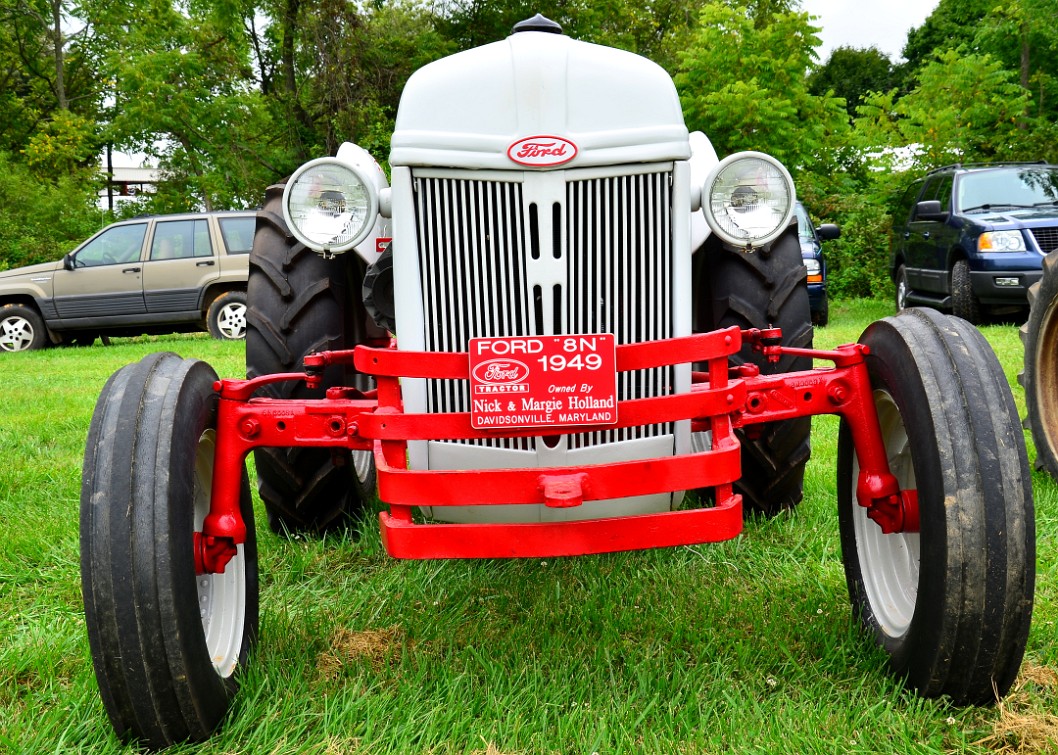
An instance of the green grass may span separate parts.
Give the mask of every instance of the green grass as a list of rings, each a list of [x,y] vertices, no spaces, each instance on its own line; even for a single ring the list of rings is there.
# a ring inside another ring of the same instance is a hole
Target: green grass
[[[732,751],[765,753],[1053,751],[1058,691],[1055,555],[1058,550],[1058,484],[1035,475],[1039,559],[1036,610],[1022,680],[1001,707],[961,709],[915,696],[886,674],[884,657],[851,622],[838,541],[834,484],[837,420],[814,418],[813,455],[806,475],[806,499],[794,514],[748,524],[741,536],[727,543],[626,554],[544,560],[407,562],[385,556],[374,523],[364,524],[358,537],[284,540],[261,530],[262,638],[229,721],[208,743],[169,749],[172,753],[719,753]],[[81,455],[94,401],[109,373],[151,351],[166,350],[210,360],[224,376],[240,375],[242,349],[200,336],[116,341],[114,346],[44,351],[3,357],[0,426],[0,752],[127,752],[109,729],[91,670],[80,594],[77,525]],[[855,340],[870,320],[889,314],[885,302],[834,303],[831,326],[816,333],[819,348]],[[1016,380],[1022,354],[1015,326],[982,329],[1001,358],[1020,408],[1024,398]]]

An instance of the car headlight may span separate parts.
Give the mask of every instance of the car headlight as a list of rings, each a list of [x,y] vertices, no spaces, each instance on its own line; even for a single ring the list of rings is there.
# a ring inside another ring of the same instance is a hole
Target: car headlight
[[[820,262],[816,259],[812,258],[804,258],[804,264],[807,269],[807,274],[809,277],[809,282],[816,282],[811,280],[813,276],[820,280],[821,280],[822,270]]]
[[[982,233],[978,239],[978,251],[985,252],[1021,252],[1026,251],[1024,239],[1020,231],[996,231]]]
[[[773,157],[759,152],[742,152],[728,156],[713,168],[706,180],[703,195],[703,209],[710,228],[722,239],[732,245],[754,247],[762,246],[776,239],[788,225],[793,213],[795,198],[793,181],[784,166]]]
[[[374,226],[378,212],[378,198],[375,186],[359,169],[335,158],[328,157],[311,161],[303,165],[292,175],[285,188],[283,199],[283,211],[288,226],[296,238],[310,248],[331,254],[344,252],[362,242]]]

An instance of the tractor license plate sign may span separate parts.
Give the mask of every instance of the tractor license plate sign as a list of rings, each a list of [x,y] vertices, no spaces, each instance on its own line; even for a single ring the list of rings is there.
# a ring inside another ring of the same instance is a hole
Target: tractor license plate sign
[[[493,429],[611,424],[617,423],[615,337],[611,334],[526,337],[474,338],[469,343],[470,365],[471,424],[474,429]]]

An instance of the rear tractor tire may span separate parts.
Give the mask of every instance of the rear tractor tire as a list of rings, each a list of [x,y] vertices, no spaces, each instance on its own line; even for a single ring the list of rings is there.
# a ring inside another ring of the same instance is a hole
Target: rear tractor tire
[[[813,332],[804,266],[795,225],[768,247],[750,253],[724,245],[718,238],[712,236],[695,255],[696,311],[695,332],[703,332],[733,326],[763,329],[781,327],[785,346],[807,348],[812,346]],[[742,476],[735,484],[735,490],[742,495],[745,513],[772,516],[794,507],[802,500],[805,467],[810,455],[810,418],[806,417],[749,427],[737,431],[742,448]],[[763,375],[810,369],[812,360],[802,357],[783,356],[775,365],[747,345],[730,359],[733,365],[752,363],[758,365]]]
[[[1058,252],[1052,252],[1043,259],[1043,278],[1029,288],[1028,297],[1031,309],[1027,322],[1019,330],[1024,349],[1024,368],[1018,379],[1025,391],[1027,415],[1024,425],[1030,429],[1036,449],[1036,468],[1045,470],[1058,481]]]
[[[268,188],[264,207],[259,213],[249,273],[246,356],[248,377],[304,370],[303,357],[317,351],[350,349],[367,339],[368,317],[360,300],[363,265],[353,252],[327,260],[295,239],[283,219],[281,205],[284,186],[280,184]],[[294,447],[257,449],[254,453],[259,489],[272,531],[279,533],[322,533],[344,527],[362,512],[365,502],[374,498],[376,479],[372,452]],[[324,397],[327,388],[340,385],[368,388],[367,377],[341,365],[325,369],[320,389],[308,389],[303,382],[284,382],[263,387],[257,394],[264,397],[304,399]]]
[[[920,531],[884,534],[855,499],[859,470],[848,426],[843,421],[839,433],[838,462],[839,527],[846,577],[854,616],[889,656],[890,670],[926,697],[947,695],[957,704],[988,704],[1005,695],[1016,678],[1027,640],[1033,604],[1035,568],[1035,543],[1032,492],[1024,441],[1010,389],[998,361],[981,334],[965,321],[925,309],[914,308],[870,325],[859,341],[871,348],[866,362],[890,467],[902,489],[918,491]]]
[[[252,504],[247,476],[242,474],[241,510],[248,537],[221,573],[195,574],[194,537],[209,510],[216,432],[215,372],[206,363],[165,353],[153,354],[116,372],[102,389],[90,426],[83,472],[80,525],[82,586],[91,656],[104,706],[117,735],[159,749],[186,740],[204,740],[225,718],[258,632],[258,575]]]

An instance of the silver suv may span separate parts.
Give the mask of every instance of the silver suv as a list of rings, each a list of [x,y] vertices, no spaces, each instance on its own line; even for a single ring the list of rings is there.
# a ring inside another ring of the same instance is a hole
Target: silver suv
[[[246,291],[249,253],[253,242],[256,212],[242,211],[144,217],[109,225],[58,261],[0,272],[0,351],[19,351],[42,348],[50,343],[91,343],[98,336],[177,332],[206,329],[217,339],[243,339],[246,327]]]

